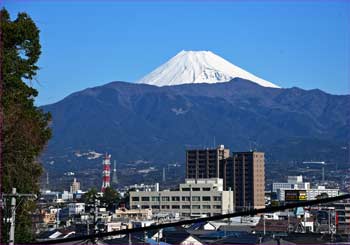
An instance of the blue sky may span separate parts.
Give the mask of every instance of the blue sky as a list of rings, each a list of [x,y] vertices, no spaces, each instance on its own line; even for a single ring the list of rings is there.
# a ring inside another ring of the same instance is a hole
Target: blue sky
[[[306,89],[319,88],[332,94],[349,94],[350,40],[350,1],[227,1],[155,2],[135,1],[130,2],[110,1],[18,1],[8,0],[2,3],[9,11],[13,19],[19,11],[27,12],[34,19],[41,31],[42,54],[39,63],[40,69],[35,87],[40,91],[36,103],[41,105],[55,102],[76,91],[114,81],[126,81],[133,82],[154,69],[182,50],[210,50],[233,63],[254,74],[283,87],[300,87]]]

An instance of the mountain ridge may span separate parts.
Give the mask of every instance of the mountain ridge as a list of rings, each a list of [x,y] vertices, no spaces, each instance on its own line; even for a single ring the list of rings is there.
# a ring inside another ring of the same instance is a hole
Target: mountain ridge
[[[159,87],[150,85],[121,82],[113,82],[98,87],[90,88],[74,93],[59,102],[41,107],[46,111],[50,111],[52,115],[53,136],[43,157],[45,167],[65,170],[73,168],[81,169],[95,166],[99,166],[100,162],[84,162],[73,157],[73,152],[95,150],[100,153],[109,152],[119,162],[146,160],[158,164],[165,164],[170,161],[183,162],[185,148],[189,146],[212,145],[214,136],[217,142],[228,146],[233,150],[247,150],[253,141],[258,149],[266,152],[267,159],[277,161],[286,161],[316,158],[321,160],[342,161],[346,155],[342,155],[337,151],[347,143],[350,135],[349,103],[350,95],[331,95],[318,90],[305,90],[297,88],[283,89],[263,87],[243,79],[236,78],[229,82],[212,84],[189,84]],[[77,161],[76,165],[69,164],[68,160]],[[48,163],[55,160],[54,164]]]

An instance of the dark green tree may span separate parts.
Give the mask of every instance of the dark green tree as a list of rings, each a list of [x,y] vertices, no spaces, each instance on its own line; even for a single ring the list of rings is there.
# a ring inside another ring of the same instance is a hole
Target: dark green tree
[[[134,191],[134,189],[129,189],[120,200],[119,204],[121,205],[119,206],[124,206],[125,208],[130,209],[130,191]]]
[[[8,12],[4,8],[0,12],[0,22],[2,46],[1,51],[1,66],[2,84],[3,92],[1,98],[2,113],[4,118],[2,132],[3,136],[2,155],[2,175],[1,192],[6,193],[10,193],[13,187],[17,188],[17,192],[24,193],[39,193],[39,187],[40,177],[43,171],[38,158],[51,136],[51,131],[48,125],[50,118],[49,114],[45,113],[34,105],[34,98],[39,94],[30,84],[34,80],[39,68],[36,64],[41,53],[41,46],[39,40],[39,30],[31,18],[25,13],[19,13],[15,20],[11,20]],[[34,210],[35,206],[34,202],[29,201],[25,201],[18,207],[16,217],[16,226],[15,243],[27,243],[33,240],[33,233],[31,223],[31,214]],[[7,224],[5,223],[2,230],[2,243],[7,241]]]
[[[91,188],[90,190],[83,194],[82,199],[81,197],[81,201],[85,203],[86,204],[93,204],[95,199],[96,197],[97,199],[97,190],[95,188]]]
[[[104,192],[103,195],[100,200],[101,201],[101,205],[105,206],[109,211],[114,211],[117,206],[117,205],[120,200],[120,196],[118,192],[114,189],[110,187],[107,187]]]

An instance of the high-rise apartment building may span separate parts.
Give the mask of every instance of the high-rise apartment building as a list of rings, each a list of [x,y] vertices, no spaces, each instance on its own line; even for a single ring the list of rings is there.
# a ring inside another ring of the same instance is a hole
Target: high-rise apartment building
[[[233,153],[233,156],[227,158],[222,161],[220,177],[223,177],[225,190],[231,188],[235,194],[234,195],[234,201],[236,210],[243,210],[251,208],[265,208],[265,172],[264,153],[262,152],[250,151],[252,152],[239,152]]]
[[[186,155],[186,178],[198,179],[207,178],[222,178],[224,189],[227,190],[231,189],[234,193],[234,204],[237,210],[242,210],[252,208],[265,208],[265,166],[264,153],[255,151],[245,152],[237,152],[230,156],[230,150],[221,145],[214,149],[197,149],[187,150]]]
[[[198,149],[192,149],[186,151],[186,178],[191,179],[215,178],[219,178],[220,172],[220,165],[222,160],[228,158],[230,155],[230,149],[225,149],[224,145],[221,145],[216,148]]]

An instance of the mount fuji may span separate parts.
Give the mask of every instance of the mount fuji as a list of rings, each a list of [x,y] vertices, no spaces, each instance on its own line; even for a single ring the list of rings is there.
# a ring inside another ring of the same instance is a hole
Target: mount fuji
[[[279,86],[258,77],[246,71],[239,67],[234,65],[228,61],[210,51],[181,51],[168,61],[157,68],[153,71],[136,82],[137,83],[141,83],[158,86],[165,86],[198,83],[210,83],[208,84],[216,83],[227,82],[235,78],[240,78],[249,80],[261,86],[266,87],[279,88]]]

